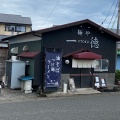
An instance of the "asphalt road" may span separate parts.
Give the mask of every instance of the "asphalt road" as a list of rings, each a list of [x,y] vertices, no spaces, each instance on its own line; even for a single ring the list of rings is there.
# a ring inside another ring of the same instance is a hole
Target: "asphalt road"
[[[18,102],[0,103],[0,120],[120,120],[120,93],[104,93],[104,94],[84,95],[72,96],[68,97],[48,98],[42,98],[38,100],[28,101]]]

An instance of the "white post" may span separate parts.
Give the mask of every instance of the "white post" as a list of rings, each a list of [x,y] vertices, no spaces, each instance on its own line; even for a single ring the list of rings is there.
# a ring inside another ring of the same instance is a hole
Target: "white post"
[[[2,86],[0,84],[0,95],[1,93]]]

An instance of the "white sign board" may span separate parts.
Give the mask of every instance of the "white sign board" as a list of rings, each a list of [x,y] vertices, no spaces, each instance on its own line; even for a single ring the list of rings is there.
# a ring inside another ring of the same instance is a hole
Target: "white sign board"
[[[73,78],[69,78],[69,83],[70,91],[74,92],[75,91],[76,91],[74,80]]]

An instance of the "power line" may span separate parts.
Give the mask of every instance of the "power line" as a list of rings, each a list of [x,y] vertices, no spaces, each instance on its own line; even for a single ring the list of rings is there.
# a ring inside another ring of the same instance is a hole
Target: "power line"
[[[106,17],[102,23],[102,26],[104,22],[105,22],[109,15],[115,2],[115,0],[113,0],[113,2],[108,13]]]
[[[113,23],[111,27],[111,31],[112,30],[114,26],[118,16],[118,15],[117,13]]]
[[[110,25],[115,13],[118,3],[116,5],[112,16],[107,28],[109,28]]]
[[[44,25],[52,14],[56,8],[60,1],[61,0],[58,0],[55,6],[49,15],[44,22],[40,28],[44,26]]]

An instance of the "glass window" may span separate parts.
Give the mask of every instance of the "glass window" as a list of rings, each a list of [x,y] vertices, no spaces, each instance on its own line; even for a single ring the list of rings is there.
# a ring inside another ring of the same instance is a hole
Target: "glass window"
[[[18,32],[26,32],[25,26],[21,26],[17,25],[13,26],[15,25],[6,25],[5,27],[5,31],[9,31]]]
[[[26,32],[25,26],[21,26],[21,32]]]
[[[25,32],[25,26],[16,26],[16,32]]]
[[[106,59],[99,59],[101,60],[96,60],[95,62],[95,66],[94,71],[108,71],[109,61]]]
[[[18,32],[21,32],[21,26],[16,26],[15,28],[17,29],[14,31]]]
[[[5,28],[6,31],[15,31],[15,26],[10,25],[6,25]]]

